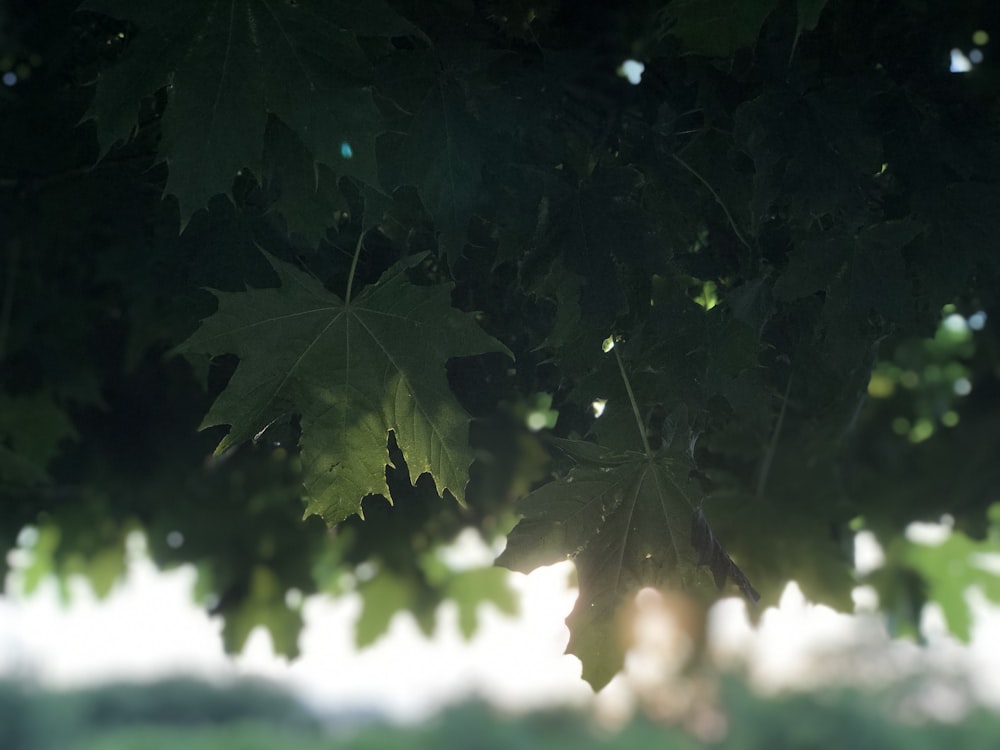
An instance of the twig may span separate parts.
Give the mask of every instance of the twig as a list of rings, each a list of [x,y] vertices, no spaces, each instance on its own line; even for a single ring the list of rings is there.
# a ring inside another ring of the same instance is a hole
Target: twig
[[[752,254],[753,250],[751,246],[740,231],[736,223],[725,204],[719,195],[707,180],[696,170],[680,157],[676,154],[672,154],[672,158],[685,169],[703,184],[723,211],[734,233],[738,239]]]
[[[345,297],[345,305],[349,305],[351,297],[356,268],[359,258],[365,233],[363,230],[359,235],[349,272],[349,277]]]

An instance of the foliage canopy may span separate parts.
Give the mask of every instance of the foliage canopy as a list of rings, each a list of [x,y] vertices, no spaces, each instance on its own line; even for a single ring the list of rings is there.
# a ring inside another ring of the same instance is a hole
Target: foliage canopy
[[[510,533],[500,564],[519,570],[574,559],[582,595],[567,623],[586,678],[599,689],[622,665],[613,630],[621,607],[644,585],[680,589],[703,600],[743,592],[761,610],[794,578],[812,600],[851,609],[853,532],[872,530],[888,551],[886,565],[870,578],[899,631],[913,630],[924,601],[938,600],[957,635],[969,634],[963,586],[978,583],[995,599],[1000,589],[975,555],[999,550],[1000,364],[996,334],[1000,222],[999,70],[987,42],[971,72],[949,73],[949,53],[995,32],[992,4],[861,0],[680,0],[615,3],[498,0],[204,2],[66,1],[15,7],[3,22],[0,170],[3,270],[0,356],[0,546],[33,548],[28,586],[46,572],[85,573],[102,593],[121,575],[126,534],[141,529],[158,564],[195,563],[202,600],[225,619],[227,647],[238,649],[255,624],[268,627],[280,652],[296,654],[300,593],[359,591],[365,600],[357,640],[374,641],[397,609],[409,609],[429,632],[438,602],[455,598],[467,633],[483,600],[510,611],[514,601],[498,569],[452,570],[439,549],[469,527],[491,542]],[[948,515],[955,528],[949,544],[930,551],[904,536],[908,523]]]

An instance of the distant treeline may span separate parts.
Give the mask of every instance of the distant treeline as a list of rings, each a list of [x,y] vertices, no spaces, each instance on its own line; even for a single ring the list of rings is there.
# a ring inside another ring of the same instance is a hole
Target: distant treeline
[[[69,691],[49,692],[11,682],[0,682],[0,750],[74,750],[95,747],[119,747],[113,744],[90,744],[92,738],[131,729],[182,728],[196,733],[200,730],[254,723],[298,734],[319,733],[319,723],[313,714],[291,695],[274,685],[260,682],[242,682],[226,685],[217,685],[193,679],[170,679],[148,684],[111,684]],[[142,745],[124,743],[121,747],[147,747]]]
[[[891,718],[889,697],[850,691],[816,694],[799,694],[773,699],[759,697],[739,682],[725,682],[722,701],[728,732],[717,744],[711,745],[681,729],[638,718],[616,734],[599,730],[585,717],[569,711],[538,712],[514,719],[500,716],[481,703],[455,707],[421,726],[404,728],[381,724],[345,726],[333,736],[329,722],[322,722],[291,695],[272,685],[253,682],[219,686],[192,680],[172,680],[142,685],[120,684],[63,692],[44,692],[9,682],[0,684],[0,750],[209,750],[363,750],[467,748],[478,750],[620,750],[654,747],[670,750],[700,750],[706,746],[726,750],[771,750],[846,747],[856,750],[938,750],[942,747],[959,747],[963,750],[995,750],[1000,732],[1000,716],[978,709],[957,724],[909,723]]]

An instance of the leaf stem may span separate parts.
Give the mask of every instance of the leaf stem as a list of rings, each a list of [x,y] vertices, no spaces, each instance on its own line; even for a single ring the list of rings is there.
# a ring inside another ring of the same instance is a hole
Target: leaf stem
[[[349,276],[345,296],[345,306],[349,305],[351,297],[353,284],[357,265],[362,247],[363,240],[366,232],[362,231],[359,236],[353,256],[349,272]]]
[[[627,393],[636,422],[646,455],[652,460],[653,454],[647,439],[645,425],[642,419],[636,399],[629,379],[624,368],[622,360],[616,345],[613,349],[615,356]]]
[[[671,157],[705,186],[723,211],[737,239],[752,253],[752,248],[739,229],[736,223],[722,199],[709,182],[697,171],[679,156],[675,153]]]
[[[762,498],[766,485],[782,428],[784,419],[786,412],[792,379],[791,373],[789,375],[778,418],[762,463],[756,489],[756,496],[758,499]]]

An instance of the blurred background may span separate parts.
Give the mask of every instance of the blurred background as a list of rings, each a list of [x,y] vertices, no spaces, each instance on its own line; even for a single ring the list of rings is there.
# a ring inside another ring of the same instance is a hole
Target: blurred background
[[[149,561],[141,534],[128,538],[126,577],[100,602],[82,576],[63,585],[49,575],[29,595],[23,594],[31,553],[13,552],[6,596],[0,603],[0,746],[7,750],[62,748],[197,748],[442,747],[640,747],[656,741],[674,748],[715,744],[728,748],[803,747],[809,742],[879,748],[937,747],[952,741],[964,748],[993,747],[1000,722],[1000,656],[996,647],[1000,612],[974,589],[967,592],[973,615],[972,640],[964,645],[949,635],[939,609],[929,604],[920,622],[923,643],[890,638],[884,617],[873,612],[870,590],[855,589],[857,614],[847,615],[807,602],[794,583],[754,627],[741,599],[722,600],[710,612],[707,658],[694,671],[684,669],[691,644],[675,619],[684,602],[668,602],[650,589],[638,596],[634,645],[623,672],[596,696],[581,678],[578,659],[562,654],[570,633],[562,622],[573,606],[572,567],[567,563],[540,569],[527,576],[508,572],[518,614],[504,613],[491,604],[480,604],[478,631],[469,639],[462,635],[454,602],[439,606],[433,637],[425,635],[409,612],[396,612],[384,634],[362,649],[356,647],[359,596],[311,597],[303,603],[304,630],[298,659],[276,656],[265,628],[256,627],[240,655],[225,654],[220,622],[190,600],[196,574],[190,565],[162,573]],[[464,535],[446,551],[456,569],[488,563],[494,553],[473,535]],[[859,569],[881,564],[881,552],[864,534],[855,542]],[[910,535],[924,545],[942,544],[950,530],[926,524],[913,526]]]

